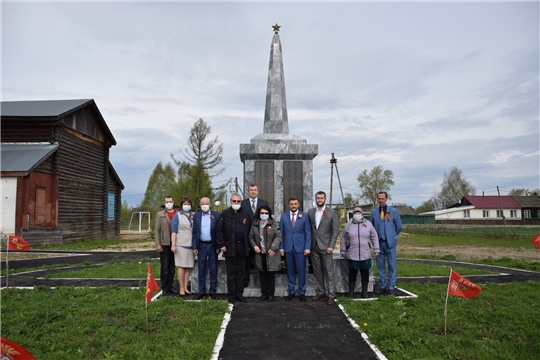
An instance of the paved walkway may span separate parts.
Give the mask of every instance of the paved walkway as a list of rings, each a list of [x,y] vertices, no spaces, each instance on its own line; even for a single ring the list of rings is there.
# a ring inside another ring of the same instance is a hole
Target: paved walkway
[[[377,354],[371,346],[350,323],[347,317],[338,306],[328,306],[323,300],[315,301],[308,297],[307,303],[301,303],[298,298],[286,303],[285,298],[278,298],[272,303],[260,302],[258,298],[248,298],[246,303],[236,303],[231,314],[231,320],[227,327],[223,345],[216,359],[303,359],[309,358],[326,359],[350,359],[353,353],[355,358],[369,359],[385,359],[381,353]],[[43,258],[9,261],[10,270],[54,264],[71,264],[75,267],[101,266],[111,260],[139,260],[157,257],[156,251],[132,252],[87,252],[81,253],[48,251],[48,253],[61,253],[66,257]],[[144,286],[146,279],[47,279],[42,277],[47,274],[65,271],[65,268],[34,271],[10,275],[9,282],[10,287],[52,286],[87,286],[96,287],[112,285],[135,287]],[[398,262],[414,262],[441,265],[477,268],[498,272],[492,275],[470,275],[466,277],[472,281],[480,283],[488,282],[540,281],[540,273],[494,266],[449,261],[402,259]],[[448,276],[398,278],[398,285],[413,282],[430,282],[447,283]],[[91,262],[95,265],[82,265],[87,261]],[[396,295],[406,295],[403,291],[398,291]],[[1,262],[1,268],[5,269],[5,262]],[[0,282],[5,286],[5,277]],[[225,295],[220,295],[220,299],[225,299]]]

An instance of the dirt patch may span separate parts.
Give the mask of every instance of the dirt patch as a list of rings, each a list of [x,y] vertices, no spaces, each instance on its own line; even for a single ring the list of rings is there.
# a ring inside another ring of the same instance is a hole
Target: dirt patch
[[[535,250],[534,247],[525,249],[521,249],[502,247],[482,247],[459,245],[441,245],[425,246],[414,244],[398,243],[397,252],[398,257],[403,254],[412,255],[431,255],[438,256],[453,255],[458,261],[474,260],[490,258],[497,259],[504,258],[508,258],[525,261],[540,261],[540,250]]]
[[[39,258],[49,258],[67,256],[64,254],[56,254],[42,253],[10,252],[9,255],[9,260],[12,261],[19,260],[23,260]],[[0,256],[0,261],[5,261],[6,257],[6,253],[2,253]]]
[[[151,250],[155,249],[155,243],[149,239],[145,241],[135,242],[130,242],[130,243],[110,245],[99,249],[91,250],[94,251],[110,252],[112,251],[125,252],[140,251],[144,251]]]

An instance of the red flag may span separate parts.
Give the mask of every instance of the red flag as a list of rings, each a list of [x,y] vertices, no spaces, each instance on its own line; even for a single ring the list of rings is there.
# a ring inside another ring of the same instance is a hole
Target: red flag
[[[449,281],[448,294],[462,297],[467,298],[474,300],[482,289],[481,287],[468,280],[453,270],[452,269]]]
[[[531,241],[531,243],[535,244],[536,248],[536,250],[539,250],[540,248],[540,231]]]
[[[146,301],[149,302],[151,301],[153,292],[159,290],[159,287],[151,271],[150,265],[148,264],[147,272],[146,291]]]
[[[29,353],[24,347],[9,340],[0,337],[0,354],[2,359],[17,360],[17,359],[32,360],[37,359]]]
[[[27,251],[30,247],[30,246],[22,237],[13,235],[9,235],[8,240],[8,250]]]

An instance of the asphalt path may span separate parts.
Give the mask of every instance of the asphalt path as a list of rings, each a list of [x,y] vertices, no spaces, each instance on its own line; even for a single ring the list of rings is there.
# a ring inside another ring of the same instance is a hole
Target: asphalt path
[[[298,297],[288,302],[283,298],[278,298],[272,303],[262,302],[257,298],[248,298],[246,303],[235,302],[230,320],[226,330],[223,345],[217,358],[222,359],[248,360],[259,359],[304,359],[308,358],[327,359],[341,359],[360,358],[368,360],[373,359],[384,359],[383,355],[375,352],[371,346],[350,323],[347,317],[338,306],[328,306],[324,300],[315,301],[308,297],[308,302],[300,302]],[[38,251],[42,253],[54,253],[62,256],[21,260],[10,260],[9,269],[32,268],[55,264],[70,264],[72,269],[85,268],[92,266],[102,266],[113,260],[139,260],[159,257],[155,251],[126,252],[80,252]],[[65,268],[41,270],[10,274],[9,279],[9,287],[56,286],[83,286],[98,287],[112,285],[134,287],[144,286],[146,279],[81,279],[43,278],[47,274],[65,271]],[[401,258],[397,262],[408,262],[441,265],[452,267],[468,267],[496,272],[496,274],[478,275],[467,275],[467,279],[477,283],[484,283],[488,282],[501,283],[516,281],[540,281],[540,273],[523,270],[453,261],[405,259]],[[448,276],[434,276],[430,277],[416,277],[398,278],[398,285],[414,282],[427,282],[448,283]],[[397,289],[396,296],[408,296],[405,292]],[[5,277],[1,277],[1,285],[5,287]],[[226,300],[225,295],[219,295],[219,299]],[[5,262],[1,262],[1,269],[5,269]]]

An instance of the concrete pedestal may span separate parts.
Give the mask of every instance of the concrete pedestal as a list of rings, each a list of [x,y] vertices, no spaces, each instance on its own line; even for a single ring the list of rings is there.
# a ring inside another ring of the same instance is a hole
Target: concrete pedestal
[[[347,261],[341,257],[338,251],[334,251],[334,269],[336,277],[336,286],[335,293],[347,293],[349,290]],[[256,297],[261,296],[259,274],[258,270],[252,270],[250,276],[250,283],[248,287],[244,289],[244,297]],[[227,294],[225,258],[218,256],[217,294]],[[287,275],[285,271],[281,271],[276,274],[276,289],[275,296],[288,296],[288,288]],[[306,296],[311,296],[316,295],[317,284],[314,275],[306,271],[306,281],[307,285]],[[198,285],[198,260],[196,257],[195,266],[191,275],[191,290],[194,294],[199,292]],[[368,287],[368,292],[373,292],[375,280],[371,268],[370,273],[370,281]],[[355,292],[361,292],[361,287],[360,274],[358,274],[355,290]],[[206,286],[209,290],[209,273],[207,273],[206,280],[207,284]]]

